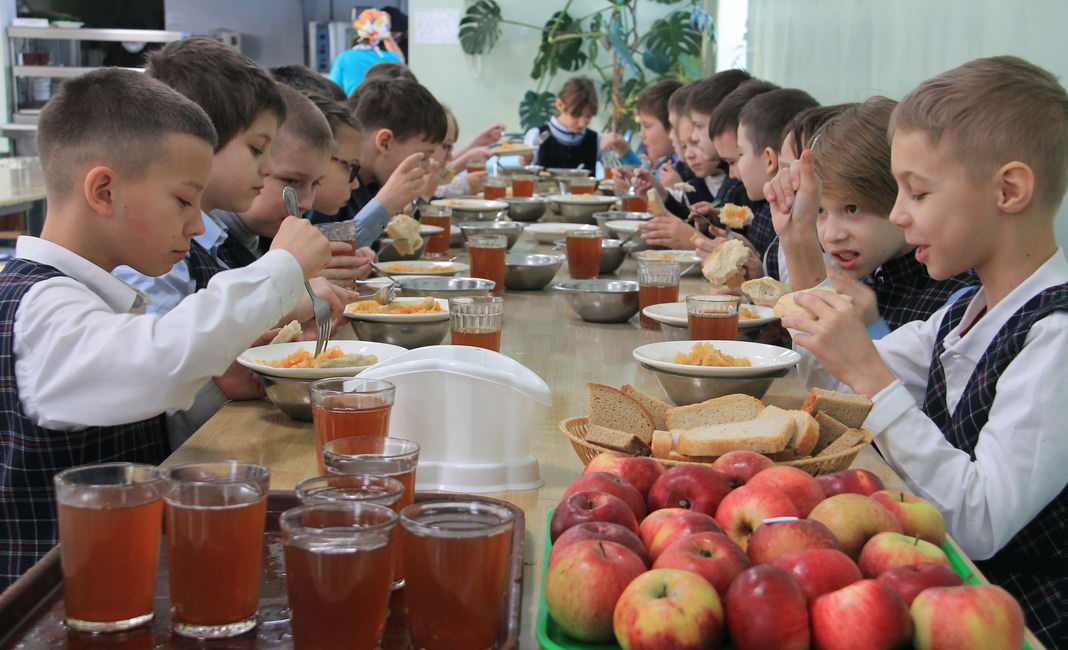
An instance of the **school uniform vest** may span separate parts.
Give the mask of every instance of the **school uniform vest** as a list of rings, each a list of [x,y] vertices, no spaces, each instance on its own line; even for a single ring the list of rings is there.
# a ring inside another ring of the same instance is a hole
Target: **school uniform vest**
[[[1068,638],[1068,610],[1065,606],[1068,598],[1068,490],[1062,490],[1039,514],[1013,537],[993,558],[975,563],[991,581],[1005,588],[1019,600],[1025,611],[1028,625],[1048,647],[1063,647]],[[944,339],[963,319],[971,293],[956,300],[943,318],[934,347],[923,409],[953,446],[966,452],[975,460],[975,447],[994,401],[997,383],[1002,373],[1020,351],[1032,326],[1047,315],[1059,311],[1068,311],[1068,283],[1046,289],[1032,298],[1009,319],[991,342],[976,367],[954,411],[950,413],[946,401],[945,376],[940,357],[944,350]],[[1021,400],[1020,408],[1026,408],[1026,395],[1011,396]],[[1062,387],[1049,386],[1048,390],[1058,390]]]
[[[170,453],[165,424],[162,415],[138,422],[116,426],[87,428],[75,431],[57,431],[38,426],[24,415],[19,397],[13,356],[15,315],[26,292],[38,282],[65,275],[53,267],[23,259],[11,260],[0,276],[0,574],[0,591],[28,569],[57,543],[57,529],[53,477],[60,470],[79,465],[112,461],[123,461],[158,464]],[[101,380],[106,381],[106,369],[101,369]]]
[[[194,281],[196,291],[206,288],[207,284],[214,275],[226,269],[205,248],[194,239],[190,241],[190,249],[185,259],[190,275]]]
[[[930,277],[925,265],[917,261],[913,253],[909,252],[885,263],[862,281],[874,290],[880,315],[892,331],[909,322],[928,319],[946,304],[955,293],[969,286],[979,286],[979,277],[971,270],[944,280],[936,280]]]
[[[537,159],[538,164],[545,168],[562,168],[573,169],[582,164],[584,169],[590,170],[591,174],[595,171],[598,157],[598,135],[595,131],[587,129],[582,140],[576,146],[569,146],[560,142],[550,135],[539,148]],[[539,127],[539,135],[548,131],[550,127],[546,124]]]

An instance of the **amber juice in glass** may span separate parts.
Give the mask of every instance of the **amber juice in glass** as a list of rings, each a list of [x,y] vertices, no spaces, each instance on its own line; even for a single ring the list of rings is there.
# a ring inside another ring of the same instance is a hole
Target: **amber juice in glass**
[[[510,182],[509,178],[499,177],[490,177],[485,180],[483,191],[483,195],[486,200],[494,200],[506,197]]]
[[[735,296],[717,295],[698,295],[686,297],[689,336],[690,340],[737,340],[739,309],[739,298]]]
[[[602,237],[601,230],[575,230],[566,232],[566,250],[569,273],[572,279],[579,279],[596,278],[599,273],[601,257]]]
[[[503,235],[471,235],[467,240],[467,249],[469,254],[472,277],[488,279],[495,282],[491,292],[498,293],[504,291],[505,260],[507,249],[507,238]]]
[[[424,205],[420,209],[420,222],[423,224],[442,227],[444,231],[428,237],[424,252],[427,256],[442,256],[448,253],[450,239],[451,217],[451,208],[447,206]]]
[[[499,352],[500,348],[503,323],[503,298],[494,296],[457,297],[449,300],[451,331],[451,344],[456,345],[466,345],[484,348]]]
[[[592,178],[572,178],[569,183],[569,191],[573,194],[591,194],[595,193],[597,186],[597,180]]]
[[[58,473],[55,478],[61,560],[64,581],[65,623],[72,629],[89,632],[110,632],[132,629],[152,621],[156,587],[165,482],[162,472],[153,466],[130,463],[107,463],[72,468]]]
[[[657,304],[677,302],[681,267],[676,260],[644,259],[638,261],[639,303],[641,311],[640,321],[641,327],[658,328],[660,323],[644,314],[645,307]]]
[[[392,383],[384,380],[364,380],[357,377],[340,377],[320,380],[312,383],[309,389],[311,397],[313,421],[318,449],[332,440],[353,436],[374,436],[383,437],[388,435],[390,414],[394,402],[395,388]],[[320,453],[320,470],[324,469]]]
[[[511,177],[512,193],[512,197],[533,197],[534,193],[535,182],[537,177],[535,175],[523,174],[516,174]]]
[[[465,166],[465,170],[469,173],[486,172],[486,161],[484,160],[474,159],[467,162]]]
[[[645,198],[636,194],[628,194],[621,197],[622,210],[629,212],[646,212],[648,209],[648,204]]]

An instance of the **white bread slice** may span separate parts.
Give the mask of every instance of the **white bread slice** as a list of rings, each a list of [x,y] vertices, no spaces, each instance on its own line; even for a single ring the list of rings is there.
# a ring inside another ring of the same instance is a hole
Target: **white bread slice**
[[[829,445],[816,455],[819,456],[827,456],[847,449],[861,442],[864,438],[864,434],[859,429],[849,429],[840,436]]]
[[[719,287],[726,286],[736,290],[745,279],[741,271],[749,257],[750,251],[739,239],[732,239],[724,242],[707,256],[702,264],[702,272],[705,278],[714,286]]]
[[[821,411],[817,411],[815,418],[819,426],[818,437],[816,444],[810,453],[817,455],[844,433],[850,429],[834,418]]]
[[[743,282],[740,287],[741,292],[752,300],[755,304],[770,307],[774,307],[778,300],[784,295],[793,292],[792,287],[771,277],[763,277]]]
[[[589,424],[635,434],[648,444],[651,440],[654,424],[652,416],[639,402],[615,388],[598,384],[587,383],[588,395],[587,412]]]
[[[655,430],[652,435],[651,448],[651,455],[656,458],[667,459],[672,452],[673,446],[673,437],[671,431],[661,430]]]
[[[852,297],[838,292],[833,287],[825,286],[820,286],[783,295],[776,303],[774,307],[774,315],[779,318],[788,317],[799,317],[812,319],[816,316],[808,309],[800,305],[796,304],[795,299],[797,295],[814,291],[828,291],[838,296],[847,302],[852,302]]]
[[[764,405],[760,400],[746,394],[733,394],[707,400],[696,404],[669,409],[664,418],[668,429],[689,429],[702,426],[735,422],[754,419],[765,409]]]
[[[594,424],[589,424],[587,428],[585,440],[601,446],[635,455],[650,455],[650,448],[648,443],[636,434],[609,428]]]
[[[801,408],[813,416],[817,411],[821,411],[839,421],[848,428],[861,428],[868,414],[873,406],[872,400],[866,396],[839,392],[818,388],[811,388]]]
[[[656,398],[640,390],[629,384],[622,386],[621,392],[625,395],[632,398],[645,407],[652,417],[655,429],[665,430],[670,429],[666,424],[665,416],[668,410],[674,407],[670,404]]]
[[[820,426],[816,419],[808,413],[802,410],[791,410],[787,412],[795,419],[795,433],[787,447],[796,450],[797,457],[810,456],[819,438]]]
[[[676,451],[687,456],[719,456],[734,450],[749,450],[761,453],[772,453],[784,450],[788,442],[794,436],[795,420],[789,413],[776,407],[768,407],[755,419],[737,422],[705,426],[682,431],[676,446]]]

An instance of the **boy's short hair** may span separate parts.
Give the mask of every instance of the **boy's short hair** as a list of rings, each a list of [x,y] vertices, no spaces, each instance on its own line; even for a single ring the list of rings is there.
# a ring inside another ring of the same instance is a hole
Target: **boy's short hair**
[[[348,106],[365,130],[390,129],[397,140],[405,140],[411,137],[421,136],[433,145],[444,140],[448,128],[444,108],[425,87],[416,82],[405,79],[373,79],[360,85],[348,99]]]
[[[572,115],[595,115],[598,110],[598,98],[596,89],[593,83],[588,77],[578,76],[567,80],[557,95],[557,99],[563,103],[565,111]]]
[[[189,134],[215,146],[217,137],[210,119],[201,107],[172,88],[139,72],[109,66],[66,80],[40,113],[37,131],[37,145],[50,199],[63,199],[78,182],[72,175],[77,167],[97,161],[105,162],[123,173],[136,177],[165,155],[164,140],[170,134]]]
[[[890,155],[891,149],[886,133],[896,102],[885,97],[875,96],[862,103],[849,105],[822,126],[819,140],[814,149],[814,169],[821,182],[824,195],[836,200],[857,205],[880,216],[889,216],[896,199],[897,185],[891,172]]]
[[[346,101],[347,97],[342,87],[330,79],[318,73],[303,65],[287,65],[269,68],[269,72],[274,79],[307,95],[311,92],[342,102]]]
[[[288,117],[279,130],[280,134],[284,133],[291,137],[296,137],[305,145],[321,152],[332,153],[336,150],[336,142],[333,138],[331,127],[324,113],[318,108],[314,102],[296,90],[282,84],[278,84],[279,90],[284,102]]]
[[[692,83],[683,111],[688,114],[691,110],[696,110],[710,115],[722,101],[741,84],[753,78],[749,73],[740,69],[728,69]]]
[[[673,112],[676,116],[685,115],[687,104],[697,82],[690,82],[679,87],[670,95],[667,106],[669,114]]]
[[[796,115],[784,126],[780,136],[780,143],[784,143],[788,136],[794,150],[798,155],[806,149],[811,147],[813,139],[823,125],[849,107],[856,106],[856,103],[846,103],[830,106],[818,106],[807,109]]]
[[[779,88],[778,86],[769,82],[757,79],[750,79],[741,83],[724,97],[713,110],[709,119],[708,131],[711,138],[724,133],[736,130],[739,123],[742,109],[750,100],[759,95]]]
[[[744,105],[739,115],[739,124],[745,124],[748,138],[757,152],[770,148],[777,153],[782,141],[781,135],[783,129],[789,121],[804,110],[818,106],[818,102],[805,91],[797,89],[778,89],[757,95]]]
[[[218,135],[216,151],[222,149],[239,133],[247,129],[264,111],[276,114],[280,122],[286,117],[285,106],[276,83],[267,72],[247,57],[214,39],[205,37],[191,37],[170,43],[147,57],[146,73],[175,89],[201,106],[210,118]]]
[[[664,79],[653,84],[642,91],[637,98],[636,108],[638,112],[642,112],[656,117],[666,129],[670,128],[668,105],[671,96],[682,87],[682,83],[674,79]]]
[[[975,179],[980,179],[1008,161],[1020,161],[1031,167],[1035,175],[1035,200],[1052,213],[1059,206],[1068,184],[1068,96],[1056,77],[1049,72],[1018,57],[999,56],[973,60],[923,82],[900,102],[890,120],[889,137],[898,129],[915,129],[924,133],[934,146],[945,137],[952,153]]]
[[[339,128],[348,128],[358,132],[362,130],[358,121],[342,102],[312,91],[302,91],[303,95],[313,102],[325,117],[333,134],[336,135]]]
[[[404,63],[393,61],[376,64],[370,67],[365,74],[364,80],[373,79],[406,79],[414,82],[418,82],[417,78],[411,70],[409,66]]]

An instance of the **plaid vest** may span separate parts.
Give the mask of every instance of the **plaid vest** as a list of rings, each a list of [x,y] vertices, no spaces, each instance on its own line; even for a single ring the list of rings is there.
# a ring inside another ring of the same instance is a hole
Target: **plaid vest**
[[[190,249],[185,259],[190,275],[194,281],[196,292],[205,288],[209,281],[214,275],[226,269],[200,244],[193,238],[190,242]]]
[[[1067,488],[1050,502],[991,559],[975,563],[991,581],[1004,587],[1020,600],[1027,616],[1028,627],[1049,647],[1065,647],[1068,641],[1068,494]],[[995,398],[996,386],[1001,374],[1021,350],[1033,324],[1055,311],[1068,311],[1068,284],[1048,288],[1033,297],[1008,320],[992,341],[977,365],[953,413],[949,412],[945,396],[945,376],[940,357],[944,350],[944,339],[962,320],[973,292],[961,297],[949,309],[943,318],[934,347],[923,410],[937,425],[952,445],[968,453],[975,460],[975,448]]]
[[[53,476],[60,470],[79,465],[111,461],[125,461],[155,464],[161,462],[169,453],[165,423],[161,415],[140,422],[108,427],[91,427],[75,431],[55,431],[38,426],[24,415],[18,392],[13,354],[15,316],[23,296],[36,282],[65,275],[53,267],[22,259],[11,260],[0,275],[0,577],[0,591],[28,569],[57,542],[57,528]]]
[[[943,280],[936,280],[930,277],[925,266],[916,260],[911,252],[888,261],[862,281],[875,291],[880,315],[892,331],[912,321],[926,320],[943,307],[955,293],[966,287],[980,284],[979,277],[971,270]]]

